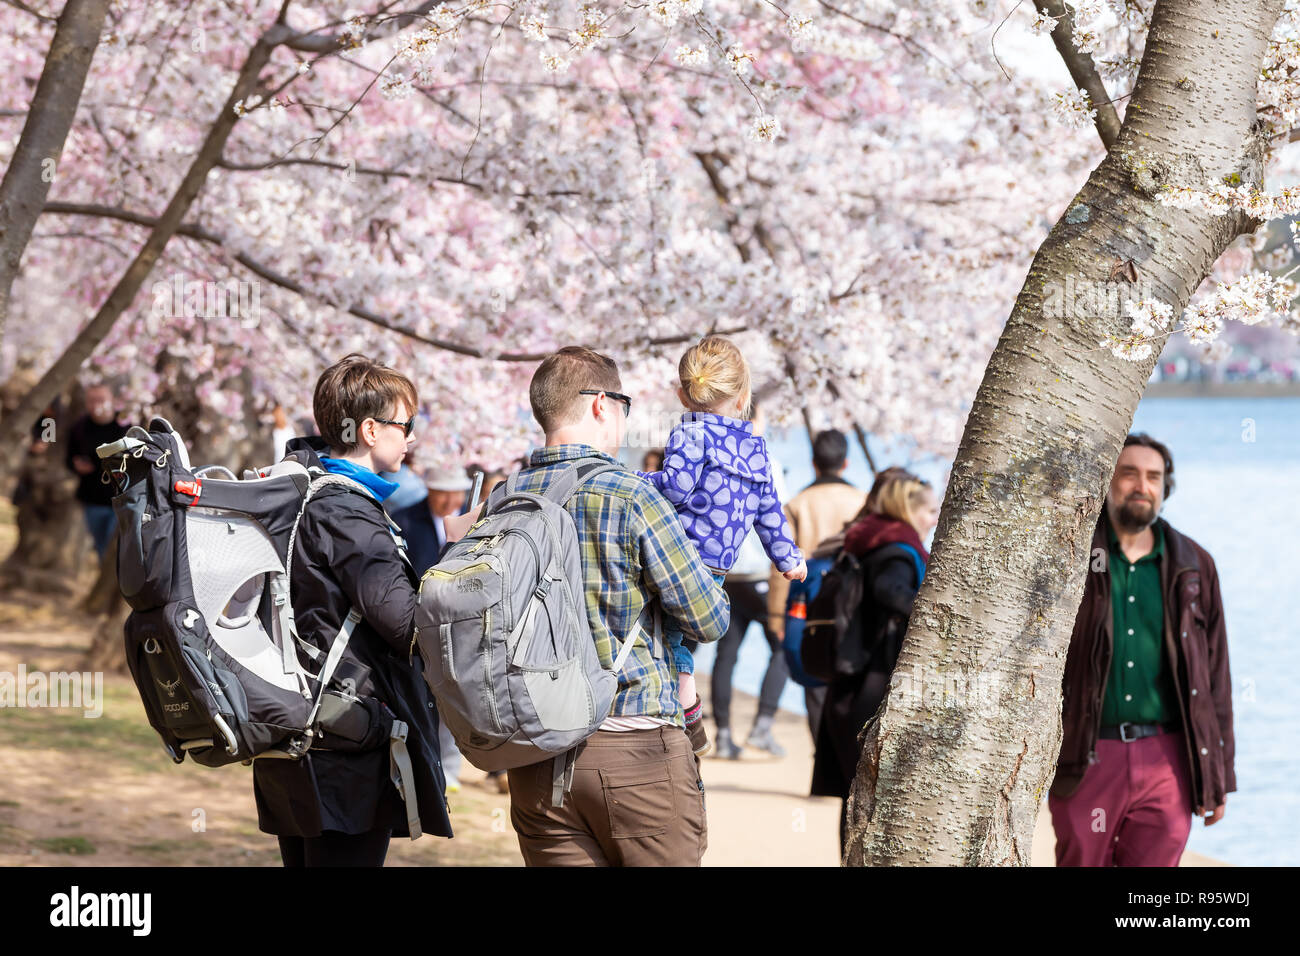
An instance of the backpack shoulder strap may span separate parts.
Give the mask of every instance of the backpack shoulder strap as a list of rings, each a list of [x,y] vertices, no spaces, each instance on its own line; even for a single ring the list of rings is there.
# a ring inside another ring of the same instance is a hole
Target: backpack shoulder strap
[[[292,568],[296,546],[297,532],[308,504],[318,490],[328,485],[338,485],[363,496],[381,511],[402,559],[409,566],[410,562],[400,530],[379,501],[361,484],[350,478],[313,467],[309,469],[310,480],[298,512],[291,528],[285,559],[284,581],[285,585],[284,604],[288,613],[288,618],[283,629],[298,641],[314,659],[318,659],[320,652],[298,637],[288,593],[292,585]],[[340,655],[345,647],[352,631],[362,618],[355,608],[350,608],[347,616],[330,649],[330,654],[334,656],[336,644]],[[322,690],[338,661],[336,655],[332,661],[327,658],[321,672],[321,685]]]
[[[358,494],[380,510],[392,534],[396,537],[400,535],[400,528],[389,514],[384,506],[365,486],[353,479],[341,474],[312,469],[309,473],[311,477],[307,494],[304,499],[303,508],[318,488],[330,485],[338,485]],[[405,547],[399,542],[399,547]]]
[[[544,497],[559,505],[564,505],[588,479],[603,473],[620,470],[619,466],[600,458],[587,457],[576,460],[569,464],[557,479],[550,484],[543,494]]]
[[[573,496],[585,481],[598,474],[620,470],[620,466],[601,458],[590,456],[572,461],[544,491],[538,492],[535,496],[562,506]],[[520,470],[512,474],[490,494],[484,513],[490,513],[496,504],[507,498],[517,495]]]
[[[921,558],[919,553],[914,546],[900,542],[896,542],[897,546],[906,551],[907,555],[912,559],[917,576],[918,587],[924,579],[925,573],[925,565]]]

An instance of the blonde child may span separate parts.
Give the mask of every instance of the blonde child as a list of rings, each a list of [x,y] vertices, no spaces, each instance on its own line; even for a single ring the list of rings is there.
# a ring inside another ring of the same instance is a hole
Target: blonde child
[[[665,448],[662,471],[640,473],[654,483],[680,516],[684,529],[717,582],[721,584],[751,528],[755,529],[770,560],[787,579],[804,581],[808,568],[794,540],[773,483],[772,466],[763,437],[754,435],[748,416],[751,403],[751,380],[748,365],[737,347],[724,337],[709,336],[687,350],[680,360],[678,396],[687,411],[671,432]],[[671,627],[664,636],[675,661],[688,735],[698,756],[710,750],[694,679],[692,655],[682,645],[682,633]]]

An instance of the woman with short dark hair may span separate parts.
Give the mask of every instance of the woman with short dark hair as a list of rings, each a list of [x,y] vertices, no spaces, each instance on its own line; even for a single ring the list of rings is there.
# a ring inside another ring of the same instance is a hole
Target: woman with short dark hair
[[[291,597],[299,637],[308,646],[303,663],[315,672],[353,610],[360,616],[329,686],[343,707],[351,707],[347,729],[319,734],[312,748],[299,759],[257,760],[254,765],[254,786],[261,830],[278,835],[285,866],[382,865],[392,836],[451,835],[438,744],[436,709],[422,675],[423,667],[412,639],[419,582],[382,503],[398,486],[377,473],[396,470],[406,453],[418,404],[416,388],[406,376],[354,353],[327,369],[318,380],[312,406],[320,436],[291,438],[286,449],[309,467],[322,469],[334,478],[315,486],[301,516],[291,557]],[[409,768],[397,774],[404,792],[395,785],[393,768],[399,749],[389,749],[394,721],[405,723]]]

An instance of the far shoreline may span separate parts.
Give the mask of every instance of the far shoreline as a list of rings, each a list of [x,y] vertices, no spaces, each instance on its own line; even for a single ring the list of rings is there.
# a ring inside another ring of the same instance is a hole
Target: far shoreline
[[[1257,382],[1249,381],[1227,382],[1158,381],[1149,383],[1142,398],[1267,398],[1300,397],[1300,382]]]

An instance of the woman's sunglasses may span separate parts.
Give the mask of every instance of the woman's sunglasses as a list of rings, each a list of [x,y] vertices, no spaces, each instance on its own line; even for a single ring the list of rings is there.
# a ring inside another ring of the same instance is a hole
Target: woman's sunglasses
[[[398,421],[376,418],[372,419],[378,423],[401,426],[403,428],[405,437],[411,437],[416,419],[413,415],[408,421]]]

